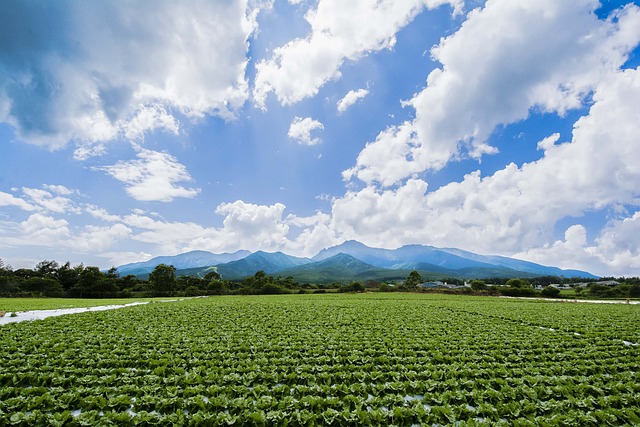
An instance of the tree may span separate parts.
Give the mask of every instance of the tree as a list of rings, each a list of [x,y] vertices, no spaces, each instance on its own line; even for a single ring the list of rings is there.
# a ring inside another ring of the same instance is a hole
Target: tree
[[[119,274],[117,268],[118,267],[112,266],[107,272],[105,275],[107,278],[114,279],[114,280],[119,278]]]
[[[263,270],[261,270],[256,272],[253,279],[253,283],[255,287],[259,287],[271,281],[270,279]]]
[[[72,290],[73,293],[78,296],[100,297],[107,293],[113,293],[117,291],[113,280],[106,280],[104,274],[100,271],[98,267],[93,266],[83,267],[78,276],[77,284]]]
[[[175,289],[176,285],[176,278],[175,274],[176,268],[172,265],[160,264],[155,267],[149,277],[149,281],[155,292],[165,295],[172,293]]]
[[[243,292],[252,294],[259,293],[260,288],[272,282],[272,278],[268,276],[263,270],[259,270],[252,277],[248,277],[244,279],[243,284],[244,287]]]
[[[560,292],[560,290],[555,287],[551,286],[547,286],[541,291],[541,295],[545,297],[555,298],[555,297],[559,296]]]
[[[33,271],[34,270],[23,268],[21,268],[14,271],[13,274],[15,276],[22,279],[27,279],[33,277],[39,277],[38,273]]]
[[[340,290],[342,292],[363,292],[365,291],[365,287],[363,283],[357,281],[353,281],[348,285],[341,287]]]
[[[378,285],[378,291],[381,292],[390,292],[392,289],[389,285],[383,282]]]
[[[514,288],[525,288],[530,287],[529,283],[525,280],[520,278],[511,278],[513,279],[509,279],[506,283],[506,286]]]
[[[480,290],[486,290],[487,288],[486,284],[484,281],[480,280],[472,280],[470,283],[470,285],[472,289],[477,291]]]
[[[146,282],[134,275],[129,274],[123,277],[119,277],[116,281],[118,288],[122,291],[126,290],[130,291],[135,290],[141,286],[146,289],[142,290],[150,290],[145,288],[149,286]]]
[[[67,261],[64,265],[60,266],[57,271],[57,278],[60,282],[64,290],[68,290],[74,288],[77,284],[80,274],[84,268],[82,264],[74,268],[70,266],[72,265]]]
[[[213,281],[214,280],[219,280],[222,278],[220,274],[215,270],[207,273],[204,277],[205,280],[209,282]]]
[[[0,275],[7,275],[12,272],[12,268],[10,265],[6,265],[0,257]]]
[[[213,280],[208,283],[207,289],[211,294],[218,295],[222,295],[228,293],[228,290],[229,291],[224,281],[219,280]]]
[[[423,282],[423,280],[420,274],[415,270],[412,270],[409,275],[401,287],[402,287],[403,290],[411,290],[415,289],[417,285]]]
[[[53,278],[57,278],[57,272],[60,267],[56,261],[43,260],[35,266],[35,271],[38,273],[40,277]]]
[[[98,283],[102,280],[104,276],[100,271],[98,267],[92,266],[88,266],[83,269],[79,276],[78,283],[78,287],[84,289],[91,290],[97,287]]]
[[[63,290],[61,285],[58,280],[48,277],[31,277],[31,278],[24,280],[21,285],[22,289],[25,291],[36,294],[40,294],[46,296],[62,296]]]

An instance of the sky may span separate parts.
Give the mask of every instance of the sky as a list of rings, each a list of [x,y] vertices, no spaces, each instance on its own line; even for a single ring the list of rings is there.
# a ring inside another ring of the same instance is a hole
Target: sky
[[[409,243],[458,248],[486,255],[503,255],[564,268],[579,268],[603,276],[640,276],[640,1],[576,0],[305,0],[135,1],[24,1],[0,2],[0,259],[14,268],[32,268],[43,259],[108,267],[200,249],[216,253],[261,250],[310,257],[322,249],[353,239],[373,247],[393,249]]]

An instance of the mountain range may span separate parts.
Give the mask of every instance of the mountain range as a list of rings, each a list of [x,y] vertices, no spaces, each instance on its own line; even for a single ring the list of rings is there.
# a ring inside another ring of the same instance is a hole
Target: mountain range
[[[417,245],[408,245],[395,249],[372,248],[351,239],[339,245],[324,249],[311,258],[294,257],[280,252],[273,253],[260,251],[254,253],[244,250],[231,253],[214,254],[206,251],[194,251],[172,256],[160,256],[144,262],[123,265],[117,268],[121,276],[131,274],[146,278],[160,263],[175,266],[178,275],[188,275],[203,276],[214,269],[225,279],[238,280],[251,276],[261,270],[270,275],[292,277],[299,282],[318,283],[345,282],[356,280],[368,280],[391,281],[405,279],[412,270],[417,270],[427,281],[451,277],[466,279],[498,277],[515,277],[556,276],[594,278],[598,277],[586,271],[562,269],[507,257],[481,255],[459,249]]]

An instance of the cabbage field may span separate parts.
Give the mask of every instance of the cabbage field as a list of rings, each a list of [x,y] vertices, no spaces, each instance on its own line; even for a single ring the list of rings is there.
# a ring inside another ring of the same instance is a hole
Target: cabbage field
[[[370,293],[272,296],[214,297],[131,307],[110,311],[83,313],[0,326],[0,425],[392,425],[428,425],[605,426],[640,425],[640,305],[598,305],[439,295]]]

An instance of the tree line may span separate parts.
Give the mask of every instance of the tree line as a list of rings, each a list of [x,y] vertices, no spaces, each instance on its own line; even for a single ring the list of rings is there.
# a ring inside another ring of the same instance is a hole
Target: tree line
[[[313,287],[307,284],[300,285],[290,277],[283,278],[269,276],[263,271],[259,271],[253,276],[240,281],[223,280],[216,271],[211,271],[202,277],[192,276],[177,276],[175,266],[163,264],[156,266],[147,279],[132,275],[120,276],[115,267],[103,272],[98,267],[81,265],[73,266],[68,262],[60,264],[55,261],[46,260],[39,263],[32,269],[22,268],[14,270],[0,259],[0,297],[54,297],[99,298],[170,296],[189,296],[235,294],[268,294],[289,293]]]
[[[37,264],[33,269],[21,268],[15,270],[0,259],[0,297],[55,297],[98,298],[226,295],[325,292],[329,289],[345,292],[379,291],[384,292],[405,292],[426,291],[421,286],[423,279],[417,271],[412,271],[404,281],[390,284],[383,281],[356,281],[326,285],[299,283],[292,277],[273,277],[260,270],[243,280],[225,280],[213,269],[203,276],[176,275],[176,268],[171,265],[161,264],[155,267],[146,279],[133,275],[120,276],[115,267],[103,272],[98,267],[81,265],[73,266],[68,262],[60,264],[55,261],[45,260]],[[529,279],[513,278],[495,278],[483,280],[472,280],[467,287],[460,289],[439,289],[433,291],[455,293],[472,293],[485,295],[532,296],[558,297],[559,291],[549,285],[553,283],[564,284],[571,283],[570,279],[553,276],[544,276]],[[617,279],[623,283],[617,286],[599,286],[595,280],[586,288],[575,287],[576,294],[600,298],[640,298],[640,277]],[[463,285],[465,280],[457,278],[449,278],[445,281],[450,284]],[[542,292],[533,288],[539,285],[543,287]]]

